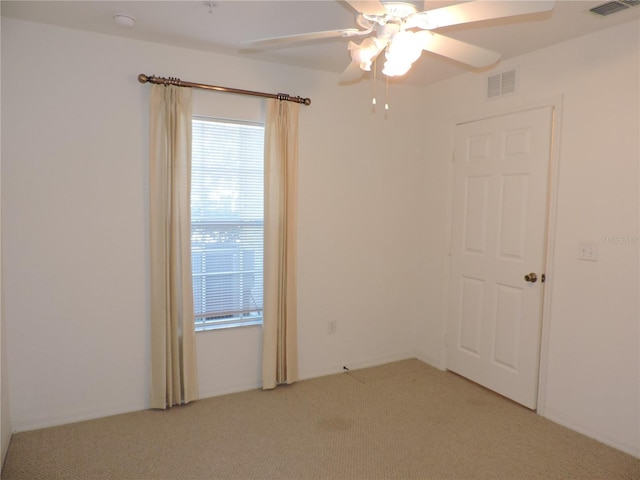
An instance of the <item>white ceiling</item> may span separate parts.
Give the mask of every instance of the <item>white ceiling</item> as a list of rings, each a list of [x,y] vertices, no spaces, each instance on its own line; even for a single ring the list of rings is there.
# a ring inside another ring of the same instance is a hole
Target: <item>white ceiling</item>
[[[347,49],[348,39],[339,38],[266,49],[259,52],[240,52],[239,42],[275,36],[357,27],[353,10],[346,2],[334,0],[308,0],[298,1],[266,0],[256,1],[234,0],[212,0],[213,5],[210,9],[205,1],[1,1],[2,16],[196,49],[340,73],[350,61]],[[640,5],[605,17],[595,16],[587,10],[608,0],[580,1],[559,0],[551,13],[529,15],[463,25],[439,29],[440,33],[499,52],[504,60],[595,31],[640,18]],[[402,81],[416,85],[425,85],[471,70],[468,66],[425,52]],[[137,22],[133,28],[124,28],[114,25],[113,16],[116,12],[134,16]],[[428,0],[424,2],[411,2],[422,11],[462,2]],[[158,72],[162,75],[170,75],[176,72]]]

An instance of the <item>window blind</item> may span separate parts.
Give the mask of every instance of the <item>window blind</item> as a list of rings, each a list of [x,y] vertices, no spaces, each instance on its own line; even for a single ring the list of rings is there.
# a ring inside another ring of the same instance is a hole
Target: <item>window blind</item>
[[[191,237],[194,307],[196,330],[260,323],[262,319],[263,297],[263,282],[264,140],[264,125],[199,118],[193,118],[192,129]]]

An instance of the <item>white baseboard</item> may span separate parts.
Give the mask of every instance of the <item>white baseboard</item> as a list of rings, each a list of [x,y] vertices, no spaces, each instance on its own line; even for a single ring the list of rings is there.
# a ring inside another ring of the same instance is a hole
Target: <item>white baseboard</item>
[[[8,449],[10,441],[11,441],[11,433],[9,433],[6,438],[3,439],[1,447],[0,466],[0,472],[4,463]]]
[[[419,360],[426,364],[435,368],[442,371],[447,370],[442,363],[441,359],[436,358],[428,355],[425,355],[420,352],[414,352],[414,357]]]
[[[146,403],[144,404],[126,405],[87,411],[71,414],[51,417],[45,420],[24,421],[16,420],[12,420],[13,429],[13,433],[28,431],[74,423],[127,413],[135,412],[149,409],[150,405]]]
[[[243,392],[262,388],[262,384],[259,382],[252,382],[254,383],[239,384],[221,388],[202,390],[199,393],[199,398],[202,399],[210,398],[224,395]]]
[[[146,410],[150,409],[150,403],[141,404],[93,410],[71,414],[51,417],[44,420],[36,420],[26,421],[14,420],[12,432],[16,433],[58,426],[73,423],[96,419],[116,415]],[[261,388],[259,384],[252,383],[250,384],[240,384],[218,389],[199,391],[199,398],[202,399]]]
[[[637,458],[640,458],[640,445],[635,445],[613,438],[610,434],[599,432],[584,426],[575,420],[569,418],[564,414],[546,406],[544,412],[544,417],[556,423],[607,445]]]
[[[34,430],[101,418],[116,415],[150,409],[149,403],[144,404],[118,406],[111,408],[99,409],[58,416],[41,420],[25,421],[13,420],[13,433]],[[310,379],[343,372],[345,366],[350,370],[355,370],[377,366],[393,362],[415,358],[437,368],[437,362],[429,358],[421,358],[413,352],[407,352],[403,354],[346,363],[346,365],[336,365],[326,369],[304,372],[300,373],[300,380]],[[199,393],[200,398],[204,399],[229,394],[242,392],[261,388],[261,383],[251,382],[218,388],[202,390]]]
[[[326,369],[307,372],[301,372],[300,377],[301,380],[311,379],[343,372],[345,366],[350,370],[355,370],[377,366],[398,361],[416,358],[412,352],[407,352],[407,353],[386,357],[381,357],[376,359],[372,359],[345,363],[341,365],[336,365]]]

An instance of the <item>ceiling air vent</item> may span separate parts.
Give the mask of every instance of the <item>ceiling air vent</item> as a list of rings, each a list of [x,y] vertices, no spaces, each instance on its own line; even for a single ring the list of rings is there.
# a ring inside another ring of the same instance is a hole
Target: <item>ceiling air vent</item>
[[[616,0],[599,5],[589,10],[591,12],[597,15],[601,16],[605,16],[621,11],[625,10],[633,6],[636,6],[640,4],[640,0]]]

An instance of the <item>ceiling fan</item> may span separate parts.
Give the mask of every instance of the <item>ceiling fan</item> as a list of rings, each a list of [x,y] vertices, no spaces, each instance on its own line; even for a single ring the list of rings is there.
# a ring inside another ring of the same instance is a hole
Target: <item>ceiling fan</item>
[[[493,19],[548,11],[553,9],[555,1],[533,0],[490,1],[476,0],[419,12],[412,3],[394,2],[381,2],[377,0],[345,0],[356,11],[355,22],[361,28],[353,28],[298,34],[248,41],[241,44],[242,49],[256,49],[292,43],[338,37],[348,38],[365,37],[360,44],[350,40],[348,47],[352,60],[341,76],[340,83],[349,83],[360,79],[365,71],[370,71],[374,60],[385,50],[385,61],[382,73],[388,76],[400,76],[406,73],[425,50],[477,68],[493,65],[501,58],[499,53],[434,32],[438,28]]]

